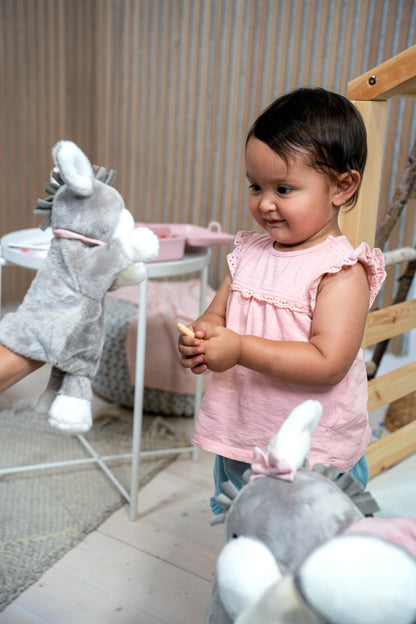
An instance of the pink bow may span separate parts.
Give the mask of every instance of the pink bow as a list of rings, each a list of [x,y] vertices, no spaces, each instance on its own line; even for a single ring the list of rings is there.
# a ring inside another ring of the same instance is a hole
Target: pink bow
[[[295,469],[290,465],[288,461],[278,456],[275,450],[270,450],[266,453],[258,447],[254,447],[253,454],[253,461],[251,465],[252,473],[250,480],[253,480],[260,477],[269,477],[278,478],[287,481],[293,481],[295,477]]]

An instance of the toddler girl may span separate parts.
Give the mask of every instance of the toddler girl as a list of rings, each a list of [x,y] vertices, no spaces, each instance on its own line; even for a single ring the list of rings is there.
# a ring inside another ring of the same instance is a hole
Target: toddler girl
[[[365,485],[369,479],[365,453],[370,437],[367,409],[367,378],[361,345],[368,312],[385,276],[382,252],[376,248],[372,253],[364,242],[355,250],[338,228],[338,212],[342,208],[355,206],[366,159],[366,132],[361,116],[348,99],[320,88],[302,88],[276,99],[257,119],[248,133],[245,150],[246,172],[249,185],[249,208],[252,216],[265,233],[239,232],[235,240],[235,249],[228,257],[229,270],[212,302],[204,314],[190,325],[196,338],[183,336],[178,340],[182,365],[198,375],[208,369],[214,372],[199,413],[192,443],[216,454],[214,474],[217,495],[221,484],[229,479],[241,488],[243,473],[250,464],[254,445],[266,450],[270,439],[295,407],[307,399],[318,399],[323,407],[322,417],[312,437],[309,463],[335,464],[342,472],[349,471]],[[221,513],[221,507],[212,499],[213,513]]]

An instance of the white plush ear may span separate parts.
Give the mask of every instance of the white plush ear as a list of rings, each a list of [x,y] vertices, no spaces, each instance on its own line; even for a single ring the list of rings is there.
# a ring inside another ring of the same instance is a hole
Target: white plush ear
[[[87,157],[77,145],[71,141],[60,141],[52,148],[52,155],[55,162],[64,181],[76,195],[83,197],[87,197],[91,195],[94,187],[94,175],[92,167]]]
[[[283,424],[278,433],[272,439],[269,444],[269,450],[274,449],[279,458],[284,459],[295,469],[301,467],[310,449],[310,444],[311,436],[319,421],[322,413],[322,406],[317,400],[307,400],[295,408]]]
[[[272,553],[263,543],[255,539],[246,537],[239,537],[228,542],[219,555],[217,566],[217,578],[220,597],[223,605],[232,620],[236,618],[247,607],[257,601],[270,586],[280,580],[282,576]]]
[[[416,620],[416,561],[402,549],[391,543],[369,535],[350,535],[334,538],[313,551],[301,566],[297,574],[302,593],[306,598],[307,602],[330,621],[340,624],[413,624]]]

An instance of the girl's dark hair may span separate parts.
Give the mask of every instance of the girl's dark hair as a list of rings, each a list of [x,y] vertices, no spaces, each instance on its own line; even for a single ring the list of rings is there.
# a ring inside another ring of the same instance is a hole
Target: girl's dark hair
[[[265,143],[288,163],[299,152],[306,153],[309,159],[309,165],[320,170],[332,179],[345,172],[358,171],[362,179],[367,156],[367,145],[365,125],[358,110],[346,97],[320,88],[300,88],[275,100],[255,121],[248,133],[246,145],[252,136]],[[358,198],[359,185],[352,197],[346,202],[345,207],[354,207]]]

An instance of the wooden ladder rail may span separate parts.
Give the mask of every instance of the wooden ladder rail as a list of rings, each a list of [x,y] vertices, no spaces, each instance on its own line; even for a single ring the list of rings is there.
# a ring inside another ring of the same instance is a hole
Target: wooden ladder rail
[[[368,149],[367,164],[361,187],[358,203],[352,211],[340,214],[340,228],[355,248],[364,240],[372,248],[374,244],[376,228],[387,118],[388,100],[393,97],[416,96],[416,45],[411,47],[351,81],[348,85],[348,96],[362,114],[367,131]],[[416,300],[412,300],[374,311],[369,314],[363,345],[364,348],[416,328]],[[408,456],[416,451],[416,420],[368,447],[367,456],[371,477]],[[409,394],[416,390],[416,362],[413,362],[369,381],[368,388],[368,410],[371,411]]]

